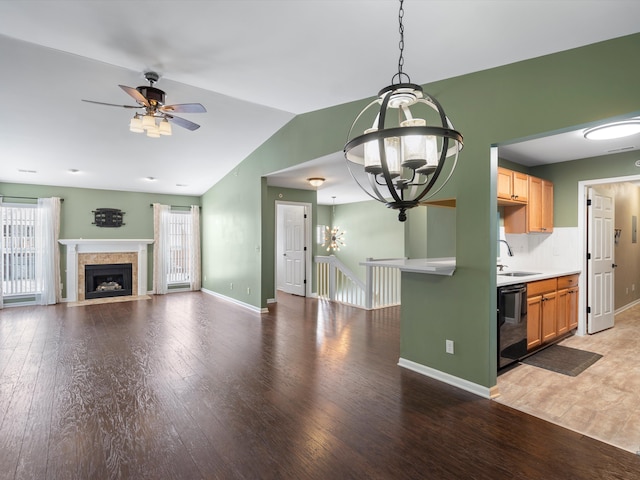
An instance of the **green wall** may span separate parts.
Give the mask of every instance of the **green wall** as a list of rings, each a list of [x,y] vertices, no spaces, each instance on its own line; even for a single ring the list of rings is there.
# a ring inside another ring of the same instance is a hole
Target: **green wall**
[[[635,166],[635,161],[640,160],[640,153],[632,151],[611,155],[590,158],[535,167],[530,169],[530,174],[553,181],[554,185],[554,226],[561,227],[578,227],[578,182],[589,180],[640,175],[640,168]],[[635,97],[640,97],[639,93],[635,93]]]
[[[8,198],[4,201],[15,201],[10,196],[31,197],[59,197],[65,199],[61,206],[61,216],[60,239],[82,238],[87,239],[153,239],[153,213],[150,203],[160,203],[172,205],[200,205],[200,197],[153,194],[122,191],[100,190],[39,185],[0,183],[0,193]],[[118,228],[103,228],[93,225],[94,218],[92,211],[98,208],[117,208],[125,212],[123,226]],[[63,284],[63,298],[66,297],[66,249],[61,247],[61,272]],[[150,246],[148,258],[149,271],[148,290],[152,289],[152,246]]]
[[[346,246],[333,253],[340,261],[363,281],[365,280],[365,267],[358,264],[368,258],[399,258],[404,257],[404,225],[397,220],[398,215],[397,211],[386,208],[379,202],[373,200],[369,201],[336,205],[332,225],[339,226],[341,230],[346,232],[344,237]],[[325,251],[325,254],[331,254]]]
[[[332,207],[328,205],[317,205],[317,217],[314,223],[317,225],[332,226]],[[326,249],[318,248],[318,254],[323,255]]]
[[[269,270],[274,268],[274,249],[263,248],[263,243],[273,236],[274,224],[268,220],[262,221],[263,206],[268,204],[266,175],[300,163],[340,151],[343,147],[345,136],[353,119],[367,103],[362,101],[352,104],[343,105],[298,116],[277,132],[207,192],[202,196],[203,216],[203,287],[257,307],[266,307],[266,300],[270,298],[272,285],[262,287],[262,280],[267,279]],[[231,282],[243,287],[230,291],[228,287]],[[251,295],[246,294],[246,287],[251,287]]]
[[[455,175],[438,197],[457,199],[455,219],[457,269],[452,277],[410,274],[403,275],[401,357],[485,387],[493,387],[496,382],[496,280],[495,263],[497,244],[496,166],[490,155],[490,146],[547,132],[560,130],[640,110],[640,91],[637,87],[640,64],[632,61],[640,50],[640,35],[634,35],[425,85],[425,91],[435,96],[444,107],[456,128],[464,135],[464,146]],[[266,199],[266,184],[259,178],[265,174],[341,150],[351,122],[366,104],[364,100],[298,116],[250,155],[241,165],[208,191],[203,198],[203,211],[205,288],[226,293],[223,287],[230,277],[259,287],[261,271],[273,264],[273,251],[261,248],[261,240],[273,226],[271,222],[261,223],[261,202]],[[445,338],[456,341],[456,355],[445,354]],[[260,307],[266,296],[258,294],[246,300]],[[444,231],[429,231],[428,236],[438,237],[438,243],[446,240]],[[371,208],[385,211],[384,205],[372,204]]]
[[[272,224],[273,228],[263,228],[263,249],[270,251],[275,253],[275,249],[276,231],[275,227],[276,217],[276,202],[291,202],[308,203],[312,205],[311,210],[311,219],[313,223],[311,231],[312,239],[312,255],[316,255],[315,234],[315,230],[317,211],[317,194],[315,190],[308,190],[290,189],[278,187],[267,187],[267,200],[262,207],[262,217],[264,225]],[[275,298],[275,255],[273,265],[266,265],[262,272],[263,273],[262,286],[262,293],[265,303],[268,298]],[[312,261],[312,271],[307,277],[307,282],[312,282],[312,291],[316,291],[315,286],[315,265]]]

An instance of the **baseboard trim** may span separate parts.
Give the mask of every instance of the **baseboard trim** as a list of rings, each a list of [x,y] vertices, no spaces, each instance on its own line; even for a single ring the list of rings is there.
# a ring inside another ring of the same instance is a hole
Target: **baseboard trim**
[[[638,299],[628,304],[623,306],[616,310],[615,309],[614,315],[616,315],[637,305],[640,304],[640,299]]]
[[[201,287],[201,291],[204,293],[221,299],[232,303],[239,306],[250,310],[256,313],[268,313],[268,308],[260,308],[255,306],[238,300],[218,293]]]
[[[270,298],[268,299],[267,300],[267,304],[273,304],[277,303],[277,300],[274,298]]]
[[[498,393],[495,387],[490,388],[479,385],[469,381],[426,366],[403,358],[399,358],[398,365],[426,376],[448,384],[488,399],[494,398]]]

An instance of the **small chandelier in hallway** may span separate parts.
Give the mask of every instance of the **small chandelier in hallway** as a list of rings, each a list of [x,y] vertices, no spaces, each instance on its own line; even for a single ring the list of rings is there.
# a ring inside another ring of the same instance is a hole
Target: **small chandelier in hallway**
[[[455,169],[459,152],[463,146],[463,136],[453,126],[438,101],[424,92],[420,86],[412,83],[408,75],[403,72],[404,56],[403,0],[400,0],[399,18],[400,48],[398,71],[392,78],[392,84],[379,91],[377,99],[372,102],[357,116],[350,129],[344,152],[351,175],[361,188],[372,198],[385,204],[390,208],[399,210],[399,221],[406,221],[406,210],[414,207],[437,193],[447,182]],[[436,182],[449,158],[452,164],[447,177],[436,189]],[[353,132],[363,132],[353,138]]]
[[[326,251],[340,251],[340,247],[346,246],[344,236],[347,232],[339,228],[341,227],[335,226],[332,228],[326,226],[324,241],[321,246],[323,247],[327,246]]]

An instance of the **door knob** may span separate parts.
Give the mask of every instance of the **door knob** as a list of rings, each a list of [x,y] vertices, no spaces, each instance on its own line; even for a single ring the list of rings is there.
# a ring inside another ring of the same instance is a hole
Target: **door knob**
[[[612,268],[616,268],[617,266],[617,264],[612,264]]]

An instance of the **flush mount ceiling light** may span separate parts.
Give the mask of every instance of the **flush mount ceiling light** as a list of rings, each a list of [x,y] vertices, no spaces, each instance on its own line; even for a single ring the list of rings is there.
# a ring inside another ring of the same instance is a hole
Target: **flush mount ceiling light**
[[[350,173],[359,186],[372,198],[385,204],[390,208],[399,210],[399,221],[406,221],[406,210],[417,206],[440,191],[450,178],[456,166],[459,151],[463,148],[463,136],[453,126],[438,101],[424,92],[420,86],[412,83],[408,75],[403,72],[404,56],[403,0],[400,0],[399,14],[400,52],[397,72],[392,78],[392,84],[379,91],[378,98],[365,107],[352,124],[344,151]],[[448,175],[436,188],[436,182],[446,163],[451,165]],[[354,132],[363,132],[353,138]]]
[[[591,140],[606,140],[620,138],[633,135],[640,133],[640,120],[631,120],[612,123],[587,129],[584,132],[584,138]]]
[[[320,186],[325,182],[325,178],[319,177],[310,177],[312,178],[308,178],[307,180],[311,186],[315,187],[319,187]]]

